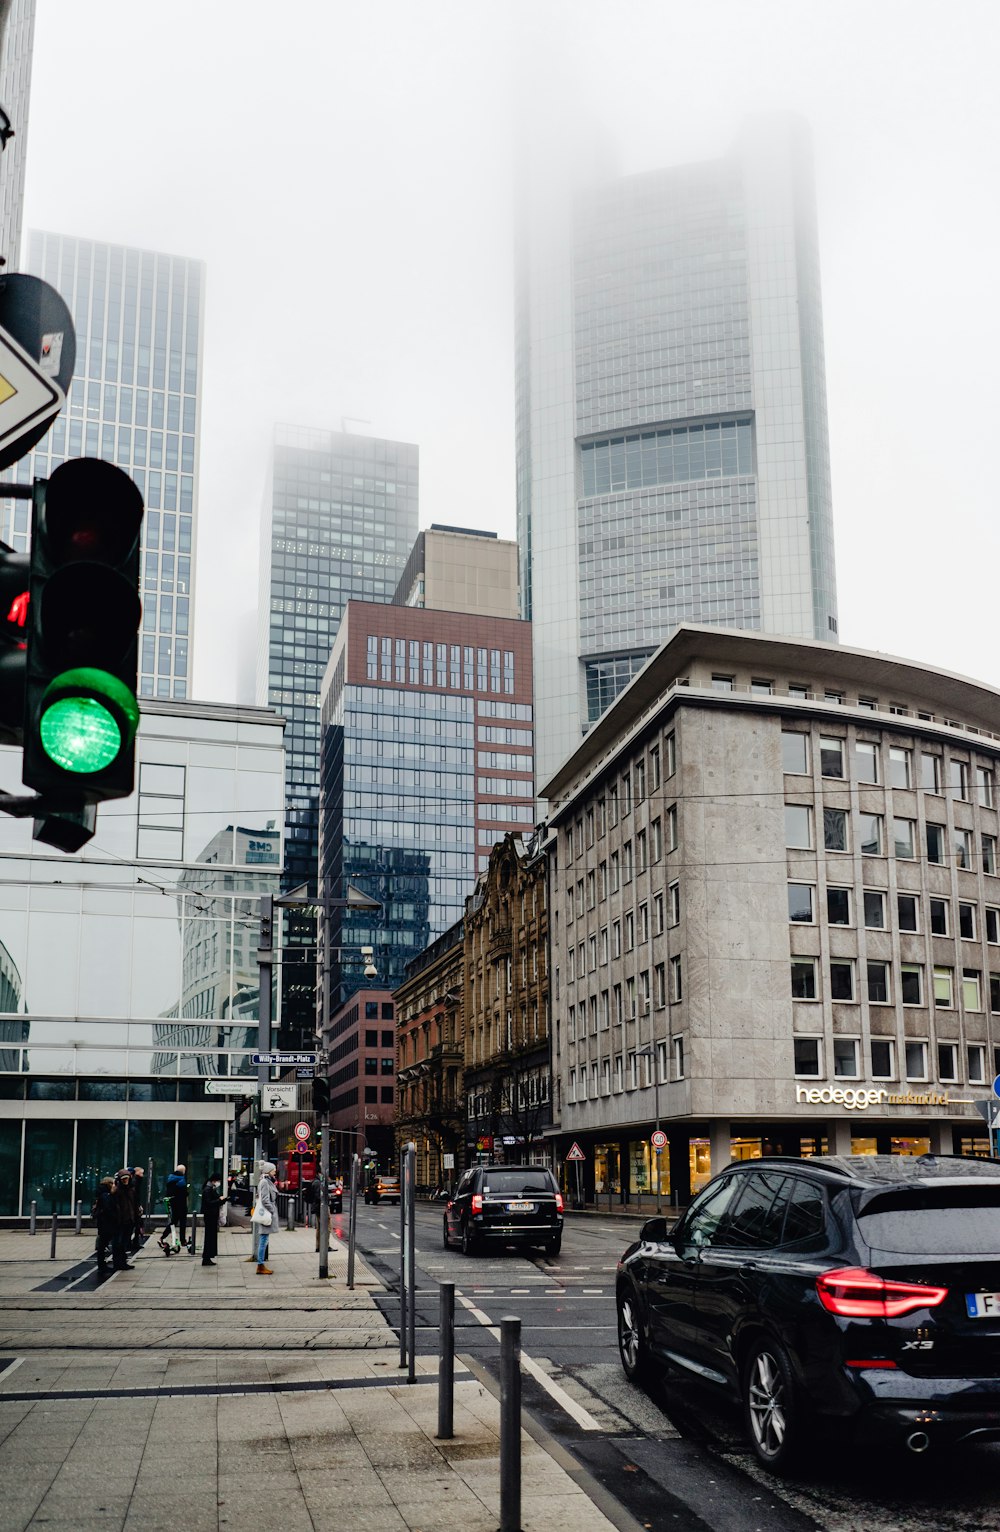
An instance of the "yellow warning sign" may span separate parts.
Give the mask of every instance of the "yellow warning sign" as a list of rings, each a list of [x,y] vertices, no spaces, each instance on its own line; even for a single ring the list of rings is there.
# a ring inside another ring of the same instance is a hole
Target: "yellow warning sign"
[[[0,404],[4,403],[11,398],[17,393],[17,389],[7,378],[0,374]]]

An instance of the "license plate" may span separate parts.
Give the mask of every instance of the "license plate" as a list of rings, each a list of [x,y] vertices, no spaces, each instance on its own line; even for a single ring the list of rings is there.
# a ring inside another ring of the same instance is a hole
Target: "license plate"
[[[1000,1293],[995,1292],[967,1293],[965,1297],[968,1317],[1000,1318]]]
[[[527,1201],[513,1201],[506,1204],[508,1212],[531,1212],[534,1208],[534,1203]]]

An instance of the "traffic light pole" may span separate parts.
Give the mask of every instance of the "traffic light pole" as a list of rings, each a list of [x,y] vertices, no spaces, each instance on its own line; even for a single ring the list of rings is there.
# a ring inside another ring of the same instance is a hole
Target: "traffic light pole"
[[[318,1212],[319,1275],[321,1279],[329,1278],[329,1241],[330,1219],[329,1193],[330,1151],[330,1116],[328,1110],[321,1113],[319,1124],[321,1134],[320,1159],[320,1200]],[[327,1053],[324,1049],[319,1056],[318,1067],[325,1074],[329,1062]]]
[[[273,933],[273,895],[264,895],[260,898],[258,955],[259,975],[259,1005],[258,1052],[263,1055],[269,1054],[271,1050],[272,1007]],[[258,1133],[256,1158],[258,1162],[268,1158],[269,1128],[269,1113],[265,1111],[265,1094],[270,1075],[270,1066],[262,1063],[258,1068]]]

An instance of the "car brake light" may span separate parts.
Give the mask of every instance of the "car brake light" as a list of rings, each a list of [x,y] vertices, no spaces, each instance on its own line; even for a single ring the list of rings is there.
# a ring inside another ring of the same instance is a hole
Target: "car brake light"
[[[894,1360],[886,1358],[876,1358],[872,1359],[847,1359],[843,1365],[850,1368],[867,1370],[878,1369],[897,1369],[897,1364]]]
[[[947,1288],[883,1278],[864,1268],[841,1268],[826,1273],[817,1279],[816,1287],[822,1305],[830,1312],[842,1317],[863,1318],[883,1318],[898,1317],[914,1311],[940,1305],[947,1296]]]
[[[562,1213],[564,1210],[564,1204],[562,1194],[558,1191],[556,1194],[556,1208],[557,1212]]]
[[[482,1195],[477,1193],[472,1195],[471,1202],[471,1207],[474,1214],[482,1213],[483,1207],[483,1199]]]

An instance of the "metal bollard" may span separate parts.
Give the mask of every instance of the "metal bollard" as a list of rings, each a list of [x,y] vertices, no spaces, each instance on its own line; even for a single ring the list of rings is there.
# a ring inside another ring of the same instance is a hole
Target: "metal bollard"
[[[440,1306],[439,1331],[439,1373],[437,1438],[447,1440],[453,1438],[454,1396],[454,1283],[441,1283],[439,1288]]]
[[[30,1204],[30,1209],[29,1232],[32,1236],[36,1234],[37,1210],[37,1200],[32,1200]]]
[[[354,1291],[355,1265],[356,1228],[356,1219],[359,1184],[359,1157],[355,1154],[352,1160],[351,1171],[350,1196],[350,1208],[348,1232],[348,1259],[347,1286],[349,1290]]]
[[[56,1251],[58,1224],[58,1220],[57,1215],[53,1212],[51,1224],[50,1259],[54,1260],[56,1257]]]
[[[503,1317],[500,1324],[500,1372],[501,1394],[500,1445],[500,1532],[521,1532],[521,1400],[520,1343],[521,1319],[514,1317]]]
[[[415,1143],[409,1142],[406,1152],[406,1179],[409,1189],[406,1204],[407,1295],[409,1308],[407,1329],[409,1344],[407,1384],[416,1382],[416,1289],[415,1266],[415,1180],[416,1154]]]
[[[197,1242],[198,1214],[196,1210],[191,1217],[191,1229],[189,1245],[190,1253],[193,1255],[197,1253]]]
[[[293,1197],[289,1196],[286,1200],[286,1229],[290,1232],[294,1231],[296,1225],[295,1218],[295,1206]]]
[[[83,1203],[79,1199],[76,1204],[75,1227],[75,1234],[79,1236],[82,1232],[83,1210]]]

